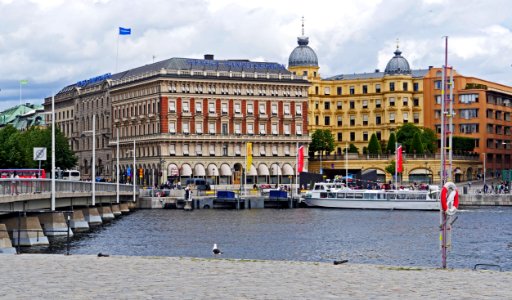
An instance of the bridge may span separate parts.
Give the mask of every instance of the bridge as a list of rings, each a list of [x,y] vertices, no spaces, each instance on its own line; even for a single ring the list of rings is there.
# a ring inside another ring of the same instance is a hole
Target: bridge
[[[0,180],[0,253],[10,253],[14,251],[12,246],[23,246],[48,245],[48,236],[62,236],[73,235],[72,231],[86,231],[92,226],[99,225],[135,208],[135,204],[138,194],[132,185],[109,183],[96,183],[80,181],[55,180],[55,196],[52,204],[52,179],[40,179],[9,178]]]

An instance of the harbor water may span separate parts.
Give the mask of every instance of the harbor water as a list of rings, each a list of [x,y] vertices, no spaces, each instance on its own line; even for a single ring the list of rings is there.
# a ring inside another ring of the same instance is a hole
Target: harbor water
[[[212,257],[212,247],[215,242],[223,253],[221,258],[308,261],[326,262],[346,259],[352,263],[438,267],[442,265],[439,244],[439,212],[320,209],[293,209],[213,210],[196,210],[188,212],[181,210],[140,210],[99,227],[89,232],[75,235],[71,241],[70,254],[90,254],[107,253],[111,255]],[[453,225],[452,248],[448,256],[448,268],[471,268],[476,264],[493,264],[501,266],[505,270],[512,270],[512,208],[508,207],[466,209],[459,211],[457,220]],[[29,252],[66,253],[65,240],[60,240],[45,248],[23,249]]]

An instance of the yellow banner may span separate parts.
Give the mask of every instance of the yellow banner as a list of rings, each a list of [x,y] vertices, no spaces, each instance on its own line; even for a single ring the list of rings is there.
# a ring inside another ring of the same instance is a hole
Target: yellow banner
[[[253,156],[252,147],[252,143],[248,143],[246,144],[247,158],[247,163],[246,168],[247,172],[249,172],[252,165],[252,154]]]

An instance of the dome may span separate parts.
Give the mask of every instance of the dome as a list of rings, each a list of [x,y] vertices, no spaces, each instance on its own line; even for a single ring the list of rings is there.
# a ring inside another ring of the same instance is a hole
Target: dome
[[[407,60],[403,57],[401,55],[402,52],[397,48],[395,52],[394,51],[395,56],[389,61],[385,69],[385,73],[386,75],[407,74],[411,74],[411,72],[409,64]]]
[[[315,52],[312,48],[308,46],[309,41],[308,37],[303,36],[298,38],[298,46],[291,53],[289,57],[289,67],[304,66],[311,66],[318,67],[318,61],[317,56]]]

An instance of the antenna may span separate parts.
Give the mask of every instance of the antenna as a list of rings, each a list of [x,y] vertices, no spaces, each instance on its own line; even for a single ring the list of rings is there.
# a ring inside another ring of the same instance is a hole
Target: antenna
[[[397,43],[396,48],[399,49],[399,38],[396,39],[396,45]]]
[[[302,16],[302,36],[304,36],[305,35],[304,30],[304,16]]]
[[[152,55],[153,63],[154,63],[156,56],[154,55]]]

